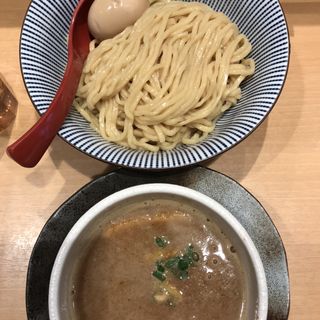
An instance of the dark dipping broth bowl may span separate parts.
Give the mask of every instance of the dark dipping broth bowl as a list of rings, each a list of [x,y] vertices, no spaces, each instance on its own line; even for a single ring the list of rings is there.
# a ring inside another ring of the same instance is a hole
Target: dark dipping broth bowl
[[[51,276],[49,290],[49,315],[51,320],[90,319],[137,319],[141,320],[176,319],[267,320],[268,296],[266,280],[263,266],[257,250],[246,231],[231,213],[214,200],[192,189],[170,184],[147,184],[129,188],[116,193],[99,202],[83,215],[70,231],[63,243],[56,258]]]

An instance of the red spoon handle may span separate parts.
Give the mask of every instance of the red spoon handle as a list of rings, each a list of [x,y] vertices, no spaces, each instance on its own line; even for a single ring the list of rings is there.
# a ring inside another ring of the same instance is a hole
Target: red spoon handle
[[[88,12],[93,0],[80,0],[74,13],[69,32],[68,51],[68,64],[63,79],[54,99],[46,112],[36,124],[14,143],[7,148],[7,154],[20,165],[26,167],[33,167],[39,162],[62,125],[71,107],[78,86],[84,63],[89,51],[90,36],[87,21]]]
[[[76,93],[84,63],[89,51],[90,36],[88,26],[88,13],[93,0],[80,0],[77,7],[74,12],[69,31],[68,52],[68,62],[64,76],[60,85],[59,89],[45,114],[40,118],[36,124],[19,139],[7,148],[7,152],[9,156],[23,167],[32,168],[39,162],[62,125],[66,117],[69,112]]]
[[[69,111],[73,101],[77,88],[83,65],[80,59],[74,59],[72,68],[67,69],[59,89],[54,99],[46,112],[39,120],[36,124],[14,143],[7,148],[7,154],[15,161],[23,167],[34,167],[40,160],[46,151],[62,125]],[[63,107],[59,108],[59,106],[69,106],[67,107]]]

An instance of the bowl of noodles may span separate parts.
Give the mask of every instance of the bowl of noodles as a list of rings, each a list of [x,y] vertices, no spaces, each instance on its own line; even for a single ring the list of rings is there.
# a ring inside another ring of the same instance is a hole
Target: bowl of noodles
[[[288,67],[290,48],[287,25],[279,0],[250,0],[240,4],[238,0],[204,0],[200,2],[166,1],[155,1],[134,24],[112,38],[100,42],[92,38],[90,52],[84,67],[72,109],[59,132],[59,136],[74,147],[88,155],[105,162],[132,168],[157,170],[184,167],[208,160],[224,152],[243,140],[261,124],[276,103],[285,81]],[[53,2],[49,0],[32,0],[28,9],[21,32],[20,49],[21,68],[27,90],[36,109],[41,115],[46,111],[59,87],[67,61],[67,44],[69,25],[78,0]]]

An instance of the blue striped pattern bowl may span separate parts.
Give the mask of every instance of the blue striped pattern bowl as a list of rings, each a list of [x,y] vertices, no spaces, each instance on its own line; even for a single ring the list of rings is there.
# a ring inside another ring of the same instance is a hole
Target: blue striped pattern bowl
[[[290,46],[287,26],[283,12],[278,0],[249,0],[245,1],[231,0],[202,0],[216,11],[222,11],[238,25],[240,29],[249,39],[254,47],[251,55],[256,61],[256,71],[254,75],[242,84],[242,97],[236,106],[227,111],[217,122],[216,129],[205,141],[193,146],[179,146],[173,150],[154,153],[128,149],[106,141],[91,128],[89,124],[76,110],[72,109],[59,133],[64,140],[79,150],[95,158],[105,162],[127,167],[145,169],[168,169],[189,166],[212,158],[231,148],[244,139],[258,127],[272,109],[282,89],[287,74]],[[63,76],[67,60],[67,43],[68,31],[72,15],[78,0],[33,0],[27,12],[21,33],[20,52],[21,68],[27,90],[34,105],[38,112],[42,114],[46,111],[56,92]]]

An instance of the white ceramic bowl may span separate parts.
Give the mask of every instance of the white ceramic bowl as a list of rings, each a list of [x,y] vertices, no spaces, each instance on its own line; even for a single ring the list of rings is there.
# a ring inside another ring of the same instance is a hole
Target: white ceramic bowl
[[[206,214],[210,215],[229,239],[236,249],[245,272],[245,280],[247,288],[247,316],[246,320],[266,320],[268,308],[268,294],[265,273],[259,254],[254,244],[246,231],[233,215],[218,203],[212,199],[198,192],[191,189],[175,185],[167,184],[146,184],[125,189],[110,196],[102,200],[85,213],[73,227],[62,244],[55,261],[51,276],[49,290],[49,312],[50,320],[70,320],[72,312],[72,297],[71,293],[72,279],[76,262],[83,251],[84,245],[89,242],[96,228],[102,221],[107,219],[108,214],[113,210],[129,203],[140,202],[151,198],[174,199],[182,201]]]

